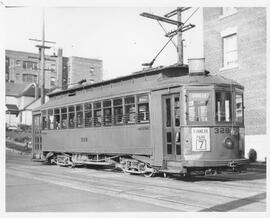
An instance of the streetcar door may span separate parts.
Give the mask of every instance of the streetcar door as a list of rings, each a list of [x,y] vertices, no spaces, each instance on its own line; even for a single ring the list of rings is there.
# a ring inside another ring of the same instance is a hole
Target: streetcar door
[[[180,112],[180,92],[179,94],[175,94],[163,96],[163,130],[164,136],[163,134],[164,155],[164,159],[167,160],[180,160],[181,158],[181,145]]]
[[[42,143],[41,126],[41,115],[39,114],[37,115],[33,115],[33,128],[32,132],[33,134],[32,143],[32,147],[33,157],[38,158],[42,157],[41,156],[42,148]]]

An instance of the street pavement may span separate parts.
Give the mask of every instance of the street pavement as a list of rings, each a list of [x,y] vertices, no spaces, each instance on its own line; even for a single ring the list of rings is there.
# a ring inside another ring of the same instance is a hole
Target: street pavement
[[[232,212],[236,211],[249,212],[266,212],[266,173],[264,168],[251,168],[246,172],[239,174],[230,173],[213,176],[198,176],[189,178],[185,178],[178,176],[172,176],[165,178],[159,176],[151,178],[146,178],[142,176],[126,175],[119,171],[111,169],[103,169],[99,167],[85,167],[69,168],[52,165],[47,165],[40,162],[32,162],[29,155],[23,155],[10,151],[6,151],[6,212],[65,212],[72,211],[76,212],[80,211],[89,212],[120,212],[124,211],[133,212],[159,212],[163,211],[172,212],[197,212],[201,211],[208,212],[212,211],[221,212]]]

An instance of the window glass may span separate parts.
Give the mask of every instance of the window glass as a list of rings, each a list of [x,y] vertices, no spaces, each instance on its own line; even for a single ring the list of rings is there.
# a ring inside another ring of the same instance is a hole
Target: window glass
[[[53,109],[49,109],[48,112],[48,125],[49,129],[54,129],[54,122]]]
[[[23,74],[22,77],[23,82],[37,82],[37,75],[29,74]]]
[[[97,127],[101,126],[102,124],[102,113],[101,106],[101,102],[95,102],[94,105],[94,126]]]
[[[54,129],[58,129],[56,130],[60,129],[60,112],[59,108],[55,108],[57,109],[54,109],[54,120],[55,122]]]
[[[68,126],[69,124],[69,128],[74,128],[75,126],[75,117],[74,106],[69,106],[68,108],[69,122]]]
[[[66,129],[67,127],[67,109],[68,108],[65,107],[61,108],[61,127],[62,129]]]
[[[174,97],[174,109],[175,121],[175,125],[176,127],[180,126],[180,101],[179,97]]]
[[[170,98],[168,98],[165,100],[166,108],[166,127],[171,127],[171,102]]]
[[[243,95],[241,94],[236,94],[236,100],[235,98],[236,102],[236,122],[243,123]]]
[[[237,65],[238,60],[237,55],[237,35],[235,34],[230,35],[225,37],[223,37],[223,67],[232,67],[236,65]]]
[[[37,70],[37,63],[32,61],[23,61],[23,69],[32,70]]]
[[[139,123],[148,122],[149,120],[149,110],[148,95],[146,94],[144,95],[138,96],[138,108],[137,106],[138,110],[138,121]]]
[[[42,112],[42,129],[47,129],[48,128],[47,115],[47,111],[45,110],[43,111]]]
[[[112,125],[112,115],[111,100],[105,100],[107,101],[103,101],[103,112],[104,124],[105,126],[109,126]]]
[[[209,121],[209,114],[208,116],[209,106],[210,94],[206,92],[189,92],[188,99],[188,113],[189,121],[192,122],[205,122]]]
[[[219,122],[228,122],[232,121],[232,109],[231,94],[227,92],[216,92],[216,121]]]
[[[123,124],[123,103],[122,98],[118,98],[120,99],[115,99],[113,100],[114,114],[114,124]]]
[[[136,113],[135,108],[135,100],[134,96],[130,96],[125,98],[125,115],[126,123],[130,124],[131,123],[135,123],[135,117]]]
[[[90,103],[86,103],[84,104],[85,114],[85,127],[91,127],[92,125],[92,104]]]
[[[82,105],[76,105],[76,127],[83,127],[83,112]]]

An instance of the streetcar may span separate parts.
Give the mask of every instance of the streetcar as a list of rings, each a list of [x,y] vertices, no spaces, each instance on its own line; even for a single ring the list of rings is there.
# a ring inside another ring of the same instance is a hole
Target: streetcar
[[[81,165],[94,165],[111,166],[119,168],[128,174],[141,174],[149,177],[157,173],[166,173],[189,175],[194,172],[202,172],[209,174],[230,170],[244,169],[249,162],[244,157],[245,152],[244,141],[244,87],[235,81],[218,75],[214,75],[205,70],[203,60],[193,58],[188,65],[175,64],[170,66],[145,69],[125,76],[91,84],[83,84],[63,90],[49,93],[49,101],[43,105],[33,110],[33,159],[46,161],[51,164],[74,167]]]

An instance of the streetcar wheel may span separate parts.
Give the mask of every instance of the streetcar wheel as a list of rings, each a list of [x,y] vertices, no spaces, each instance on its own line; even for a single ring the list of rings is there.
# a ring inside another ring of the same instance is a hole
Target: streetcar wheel
[[[152,171],[147,171],[149,172],[145,172],[144,175],[146,177],[152,177],[154,175],[154,171],[150,172]]]

